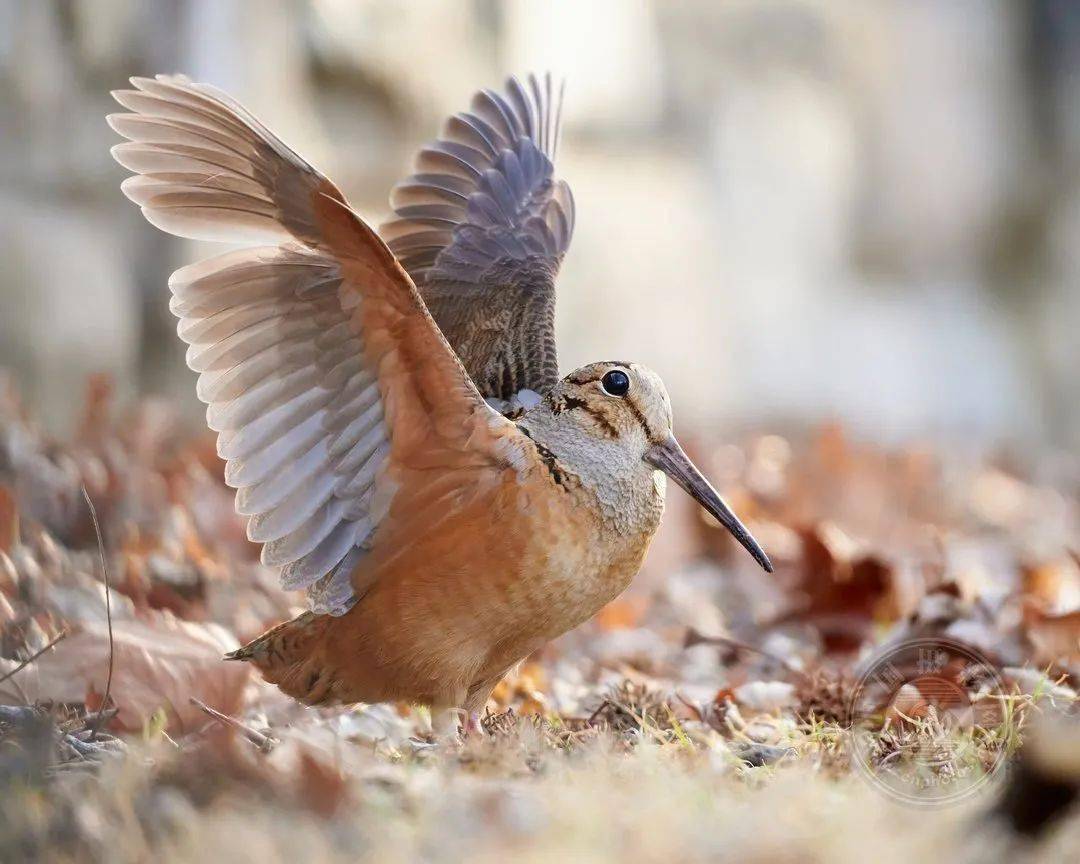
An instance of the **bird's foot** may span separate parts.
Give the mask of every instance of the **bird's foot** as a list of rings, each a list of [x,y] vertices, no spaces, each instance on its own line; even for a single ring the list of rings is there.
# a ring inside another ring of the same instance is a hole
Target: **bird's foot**
[[[480,713],[455,708],[432,711],[432,738],[437,743],[453,744],[458,746],[466,740],[474,740],[485,736]]]
[[[485,733],[479,712],[463,712],[461,716],[461,735],[463,739],[483,737]]]

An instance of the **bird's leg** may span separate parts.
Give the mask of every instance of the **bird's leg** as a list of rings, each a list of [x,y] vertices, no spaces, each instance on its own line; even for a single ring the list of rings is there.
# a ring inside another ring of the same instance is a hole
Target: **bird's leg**
[[[483,735],[481,713],[497,678],[468,689],[467,693],[455,694],[431,705],[430,709],[432,733],[437,743],[456,743],[471,736]]]
[[[463,712],[461,706],[465,703],[467,690],[463,689],[443,693],[430,704],[430,712],[432,733],[436,744],[443,745],[447,744],[456,745],[460,742],[458,731]]]
[[[484,732],[481,720],[481,716],[478,712],[466,710],[462,712],[462,736],[467,739],[473,736],[483,736]]]
[[[434,705],[430,708],[432,733],[433,737],[438,744],[457,742],[461,709]]]
[[[475,683],[469,689],[464,703],[463,734],[466,738],[472,735],[478,735],[482,737],[484,733],[482,719],[486,705],[492,691],[504,673],[501,672],[497,675]]]

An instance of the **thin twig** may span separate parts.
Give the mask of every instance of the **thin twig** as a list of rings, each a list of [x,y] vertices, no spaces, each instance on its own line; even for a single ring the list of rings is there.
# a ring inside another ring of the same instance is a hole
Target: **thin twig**
[[[0,678],[0,684],[3,683],[36,660],[36,659],[67,637],[69,631],[63,630],[47,644]]]
[[[110,696],[114,665],[114,641],[111,611],[111,591],[103,539],[96,510],[84,484],[82,492],[89,510],[96,538],[102,569],[104,582],[109,646],[108,669],[105,689],[101,705],[102,710],[107,707]],[[96,735],[104,715],[104,711],[99,711],[96,719],[90,727],[92,740]]]
[[[590,727],[594,725],[600,714],[607,708],[613,706],[609,699],[604,698],[600,704],[592,713],[586,721],[586,724]]]
[[[689,628],[685,637],[684,646],[688,648],[696,645],[703,644],[721,647],[725,647],[737,652],[746,652],[755,654],[776,663],[788,671],[805,679],[809,677],[807,673],[791,664],[788,660],[768,651],[729,636],[712,636],[706,635],[693,628]]]
[[[690,701],[685,697],[676,689],[674,692],[674,696],[687,708],[696,714],[698,721],[705,721],[705,714],[703,707]]]
[[[188,700],[194,705],[216,720],[234,728],[240,732],[263,753],[269,753],[277,743],[277,741],[242,722],[210,707],[196,697],[192,696]]]

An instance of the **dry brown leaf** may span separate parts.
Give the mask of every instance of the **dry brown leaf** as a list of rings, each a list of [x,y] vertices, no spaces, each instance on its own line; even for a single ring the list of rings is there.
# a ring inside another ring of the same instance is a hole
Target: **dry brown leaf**
[[[820,631],[827,650],[844,652],[857,650],[868,636],[875,623],[896,621],[904,608],[914,607],[917,598],[905,596],[903,600],[899,597],[896,567],[882,557],[867,552],[833,523],[821,522],[801,532],[803,544],[799,589],[803,595],[802,605],[780,620],[797,620],[812,624]],[[908,585],[902,593],[906,595],[916,595],[915,587]]]
[[[229,715],[241,711],[249,670],[245,664],[224,662],[221,655],[237,645],[222,627],[180,621],[169,615],[152,615],[137,620],[113,621],[115,652],[111,697],[119,710],[115,724],[128,732],[141,729],[145,721],[160,707],[168,714],[170,731],[184,734],[204,724],[206,716],[188,701],[191,695]],[[108,672],[109,645],[107,627],[103,624],[87,623],[42,657],[19,680],[33,699],[66,703],[82,703],[88,692],[103,693]]]
[[[337,767],[308,749],[303,749],[300,754],[297,789],[299,800],[314,813],[327,818],[333,816],[341,807],[348,797],[349,785],[345,776]]]
[[[496,686],[489,701],[494,703],[496,710],[500,711],[515,706],[517,715],[543,714],[546,709],[546,700],[543,694],[548,685],[546,673],[543,666],[536,662],[526,661],[521,666],[507,674]]]
[[[1080,565],[1071,557],[1063,557],[1057,560],[1047,561],[1022,567],[1023,587],[1024,594],[1047,610],[1065,611],[1075,606],[1080,589]]]
[[[1024,606],[1023,617],[1027,636],[1034,650],[1033,660],[1040,664],[1050,664],[1060,662],[1074,662],[1080,659],[1080,610],[1058,615],[1047,613],[1038,602],[1029,599]]]
[[[19,514],[16,500],[10,488],[0,483],[0,552],[5,553],[10,552],[18,542],[19,536]]]
[[[82,411],[78,426],[78,441],[99,441],[109,433],[111,408],[114,390],[114,384],[110,375],[103,373],[93,373],[86,378]]]
[[[603,607],[596,617],[596,621],[601,630],[607,631],[631,629],[638,627],[648,606],[647,598],[636,595],[631,595],[618,598]]]
[[[3,550],[0,550],[0,596],[14,596],[18,590],[19,580],[18,574],[13,561]]]

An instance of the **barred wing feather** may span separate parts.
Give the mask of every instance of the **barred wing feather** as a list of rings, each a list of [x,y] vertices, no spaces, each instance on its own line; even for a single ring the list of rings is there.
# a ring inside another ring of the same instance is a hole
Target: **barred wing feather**
[[[382,236],[414,280],[430,310],[484,396],[507,401],[524,388],[544,395],[559,379],[554,333],[555,277],[572,238],[575,208],[569,186],[554,176],[562,98],[549,76],[508,79],[502,93],[485,89],[474,95],[469,111],[456,114],[445,123],[441,137],[419,152],[413,174],[393,188],[390,200],[396,218],[379,227]]]
[[[478,484],[485,469],[499,466],[495,440],[509,428],[484,402],[428,313],[412,282],[379,237],[349,208],[342,193],[232,99],[214,88],[177,76],[132,79],[135,89],[115,92],[114,97],[132,113],[111,115],[109,124],[129,141],[113,148],[117,160],[135,174],[121,188],[153,224],[180,237],[273,244],[240,249],[179,269],[169,283],[189,366],[199,374],[197,394],[207,406],[207,422],[218,434],[218,452],[226,461],[225,482],[237,489],[236,509],[249,518],[248,537],[263,544],[262,561],[281,568],[283,587],[307,590],[314,611],[342,615],[365,589],[355,574],[395,496],[417,492],[400,487],[433,468],[460,485]]]

